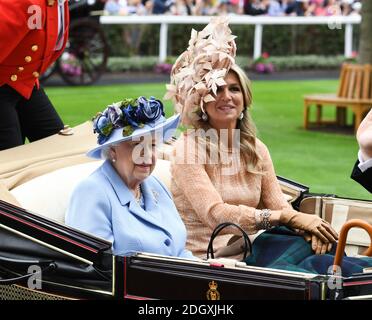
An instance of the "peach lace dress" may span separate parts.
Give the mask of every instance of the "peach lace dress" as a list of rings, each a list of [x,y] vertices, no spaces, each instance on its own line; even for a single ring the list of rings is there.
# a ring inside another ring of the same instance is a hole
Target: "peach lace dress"
[[[255,209],[259,207],[274,210],[288,209],[290,207],[283,194],[276,176],[268,149],[258,138],[256,142],[256,146],[260,159],[257,169],[262,174],[254,174],[247,172],[244,168],[245,162],[241,156],[240,165],[238,160],[226,171],[226,165],[218,164],[189,163],[185,163],[185,156],[191,157],[195,156],[187,146],[192,144],[191,138],[185,134],[176,142],[171,168],[172,177],[171,190],[177,208],[186,226],[187,232],[187,249],[191,250],[194,255],[205,259],[208,243],[213,229],[219,224],[225,222],[233,222],[240,225],[248,234],[254,234],[258,232],[256,224]],[[240,231],[234,228],[226,228],[214,241],[214,249],[216,250],[227,245],[228,240],[235,234],[240,236]]]

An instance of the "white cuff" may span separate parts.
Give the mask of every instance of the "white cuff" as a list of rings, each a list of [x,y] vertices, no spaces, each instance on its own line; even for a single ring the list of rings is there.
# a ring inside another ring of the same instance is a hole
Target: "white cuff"
[[[372,158],[370,158],[364,159],[362,156],[361,150],[358,151],[358,156],[359,162],[358,166],[361,171],[364,172],[368,169],[372,167]]]

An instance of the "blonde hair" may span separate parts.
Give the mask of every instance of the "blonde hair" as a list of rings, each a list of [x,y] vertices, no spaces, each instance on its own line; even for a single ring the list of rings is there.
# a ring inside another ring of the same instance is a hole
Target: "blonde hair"
[[[244,104],[243,112],[244,116],[242,120],[238,119],[237,129],[240,129],[240,149],[246,164],[246,170],[251,173],[259,174],[260,173],[257,169],[257,165],[260,159],[260,157],[256,149],[256,127],[251,117],[249,110],[252,103],[252,95],[251,82],[244,71],[238,65],[234,64],[231,68],[229,72],[234,72],[238,78],[243,92]],[[201,119],[202,111],[200,107],[196,110],[196,114],[200,117],[192,118],[191,125],[195,128],[200,128],[207,130],[211,128],[208,122]]]
[[[251,82],[247,76],[244,70],[237,65],[235,64],[231,67],[230,71],[233,71],[237,76],[241,85],[243,91],[244,103],[244,107],[247,108],[251,106],[252,102],[252,97]]]
[[[244,71],[239,66],[235,64],[230,70],[237,75],[243,91],[244,103],[244,108],[243,110],[244,116],[242,120],[238,120],[237,128],[240,129],[240,148],[246,161],[247,165],[247,171],[254,173],[256,173],[256,167],[260,159],[260,158],[256,150],[256,140],[257,132],[256,127],[250,114],[249,109],[252,103],[252,93],[251,82]]]

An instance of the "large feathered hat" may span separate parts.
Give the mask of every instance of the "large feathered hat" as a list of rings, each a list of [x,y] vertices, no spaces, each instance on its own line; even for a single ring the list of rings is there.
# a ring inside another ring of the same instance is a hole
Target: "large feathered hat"
[[[235,64],[236,46],[234,39],[237,38],[232,33],[228,25],[228,21],[226,17],[213,17],[210,22],[202,31],[198,32],[192,28],[191,36],[187,50],[181,54],[173,66],[171,73],[171,83],[167,85],[167,92],[164,98],[173,100],[177,112],[181,114],[183,124],[188,122],[185,118],[199,117],[196,112],[200,110],[204,111],[204,104],[215,100],[218,86],[222,86],[226,84],[224,79],[231,67]]]

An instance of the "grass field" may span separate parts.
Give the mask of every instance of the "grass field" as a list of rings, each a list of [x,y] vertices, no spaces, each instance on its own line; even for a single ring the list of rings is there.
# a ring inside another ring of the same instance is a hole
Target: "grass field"
[[[356,158],[358,147],[353,135],[308,131],[302,130],[303,108],[302,96],[307,93],[336,92],[337,81],[330,80],[312,81],[256,81],[253,85],[253,94],[254,100],[252,114],[258,128],[260,138],[268,146],[276,169],[277,174],[309,186],[311,192],[328,193],[346,197],[364,199],[371,199],[371,195],[349,177]],[[97,111],[101,111],[107,104],[120,100],[126,97],[135,97],[141,95],[163,97],[165,90],[165,84],[144,84],[124,85],[107,86],[46,88],[47,92],[65,123],[73,126],[90,119]],[[170,102],[165,103],[168,113],[172,107]],[[332,112],[332,108],[327,108],[326,114]]]

